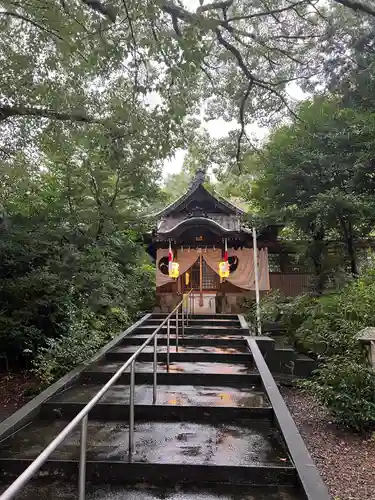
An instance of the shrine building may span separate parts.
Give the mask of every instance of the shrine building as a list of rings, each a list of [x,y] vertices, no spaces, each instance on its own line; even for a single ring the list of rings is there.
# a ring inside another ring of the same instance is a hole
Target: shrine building
[[[217,194],[213,194],[204,187],[205,172],[199,171],[188,190],[174,202],[155,215],[155,228],[146,238],[149,253],[156,262],[156,299],[158,310],[162,312],[170,312],[181,299],[182,294],[192,289],[194,294],[194,313],[239,313],[245,298],[255,300],[255,273],[252,229],[245,224],[245,212]],[[286,295],[296,295],[308,290],[309,275],[294,271],[288,264],[288,255],[279,237],[280,225],[275,224],[258,229],[257,240],[258,279],[260,295],[277,288]],[[223,280],[219,275],[219,265],[226,257],[230,274]],[[173,262],[177,263],[179,269],[177,278],[170,277],[170,251],[173,255]]]

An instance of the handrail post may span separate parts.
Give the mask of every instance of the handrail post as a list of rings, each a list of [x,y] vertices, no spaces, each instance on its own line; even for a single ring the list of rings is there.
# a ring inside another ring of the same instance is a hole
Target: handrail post
[[[81,422],[81,432],[80,451],[79,474],[79,500],[85,500],[86,475],[86,460],[87,444],[88,422],[88,415],[85,415]]]
[[[157,333],[154,338],[154,348],[153,367],[153,402],[154,406],[156,404],[157,394]]]
[[[170,362],[170,319],[168,319],[167,324],[167,372],[169,372]]]
[[[176,310],[176,352],[178,352],[178,334],[179,330],[178,321],[179,321],[178,308]]]
[[[134,409],[135,401],[135,360],[131,363],[130,380],[130,387],[129,410],[129,461],[133,460],[132,459],[132,455],[134,451],[134,419],[135,407]]]
[[[182,338],[184,338],[184,331],[185,327],[184,323],[185,319],[184,306],[184,301],[182,304]]]

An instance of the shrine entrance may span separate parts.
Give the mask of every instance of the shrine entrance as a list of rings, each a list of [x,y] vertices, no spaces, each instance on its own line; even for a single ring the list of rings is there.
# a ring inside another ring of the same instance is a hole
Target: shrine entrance
[[[218,274],[207,264],[202,255],[199,255],[198,259],[188,271],[183,275],[184,290],[185,292],[193,289],[193,305],[195,314],[216,314],[216,295],[220,288],[220,279]],[[187,284],[186,274],[189,274],[189,283]]]
[[[189,275],[189,283],[190,284],[186,285],[186,279],[184,276],[184,281],[185,285],[184,289],[187,290],[193,289],[193,290],[206,292],[209,291],[215,291],[219,290],[220,286],[220,279],[218,275],[205,261],[201,255],[193,265],[187,272]]]

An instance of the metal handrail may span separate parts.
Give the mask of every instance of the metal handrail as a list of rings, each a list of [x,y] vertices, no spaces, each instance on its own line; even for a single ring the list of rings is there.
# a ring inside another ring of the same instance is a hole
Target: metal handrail
[[[78,499],[85,500],[86,486],[86,455],[88,423],[88,414],[102,398],[106,393],[125,371],[130,365],[130,390],[129,413],[129,459],[131,460],[132,454],[134,450],[134,406],[135,384],[135,362],[140,353],[154,340],[153,375],[153,404],[156,404],[157,368],[157,336],[162,327],[167,323],[167,369],[169,372],[170,328],[170,318],[176,313],[176,351],[178,351],[178,313],[180,306],[182,309],[182,331],[184,335],[184,318],[188,319],[191,314],[191,301],[185,315],[184,306],[184,297],[166,318],[162,322],[149,337],[139,348],[122,366],[90,401],[26,469],[5,491],[0,497],[0,500],[12,500],[26,484],[38,471],[49,457],[81,422],[81,429],[79,472]],[[192,291],[191,289],[188,294],[188,305],[190,295]]]

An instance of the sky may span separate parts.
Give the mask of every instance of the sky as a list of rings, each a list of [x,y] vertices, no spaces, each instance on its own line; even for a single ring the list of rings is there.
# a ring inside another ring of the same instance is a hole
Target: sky
[[[206,121],[202,120],[202,129],[206,129],[213,138],[220,138],[224,137],[232,130],[239,126],[236,121],[228,122],[221,118],[216,120]],[[186,150],[179,149],[172,158],[164,162],[163,169],[163,176],[165,177],[170,174],[177,173],[181,171],[186,153]],[[248,136],[258,140],[264,140],[267,136],[269,132],[269,128],[261,127],[255,123],[246,126],[246,132]],[[291,83],[287,89],[289,96],[293,99],[299,101],[303,99],[307,96],[295,82]],[[187,9],[195,10],[200,4],[199,0],[184,0],[184,3]]]

